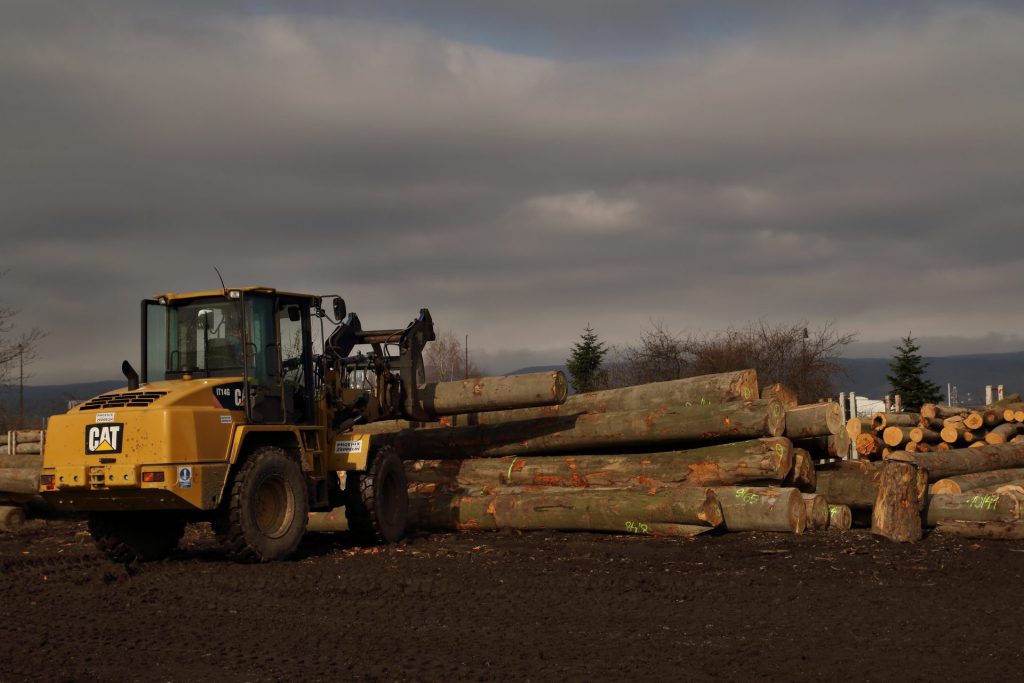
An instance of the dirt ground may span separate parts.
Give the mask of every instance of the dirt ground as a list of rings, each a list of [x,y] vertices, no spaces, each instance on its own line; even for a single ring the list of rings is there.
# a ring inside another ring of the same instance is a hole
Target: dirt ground
[[[17,534],[0,534],[0,681],[439,680],[443,681],[750,680],[971,680],[1016,679],[1024,664],[1020,618],[1024,542],[967,541],[932,535],[919,545],[899,546],[858,531],[791,535],[751,533],[664,540],[579,533],[488,533],[418,536],[395,548],[354,548],[344,534],[309,534],[294,562],[249,566],[225,562],[204,527],[189,530],[181,550],[164,562],[126,567],[109,563],[95,552],[83,522],[34,520]]]

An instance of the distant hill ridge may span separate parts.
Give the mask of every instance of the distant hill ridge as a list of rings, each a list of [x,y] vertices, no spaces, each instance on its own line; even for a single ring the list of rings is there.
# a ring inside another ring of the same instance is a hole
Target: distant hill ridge
[[[961,403],[979,403],[984,401],[984,385],[1004,385],[1006,393],[1019,392],[1024,394],[1024,351],[1008,353],[988,354],[971,354],[924,358],[929,364],[926,375],[946,393],[947,383],[956,386]],[[68,400],[81,400],[125,386],[125,380],[119,379],[74,384],[25,386],[25,415],[37,419],[44,416],[66,412]],[[839,361],[847,376],[837,379],[837,390],[847,392],[853,391],[862,396],[881,399],[889,390],[886,378],[889,368],[890,358],[844,358]],[[0,388],[0,412],[10,416],[17,414],[18,398],[18,386],[7,385]],[[557,370],[565,371],[565,365],[526,366],[508,374],[516,374]]]

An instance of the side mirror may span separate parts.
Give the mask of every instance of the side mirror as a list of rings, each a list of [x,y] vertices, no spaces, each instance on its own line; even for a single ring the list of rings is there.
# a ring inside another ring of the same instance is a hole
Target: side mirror
[[[338,321],[343,320],[347,313],[346,303],[342,297],[335,297],[333,300],[333,305],[334,319]]]
[[[288,305],[287,308],[287,313],[288,317],[291,322],[299,322],[301,319],[301,311],[298,305]]]

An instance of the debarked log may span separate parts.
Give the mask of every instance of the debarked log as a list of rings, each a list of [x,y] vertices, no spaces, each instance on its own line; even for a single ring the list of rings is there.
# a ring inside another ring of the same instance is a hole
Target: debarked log
[[[568,385],[565,375],[559,370],[514,375],[474,378],[421,385],[418,390],[418,397],[421,408],[426,414],[439,416],[482,411],[494,411],[560,405],[567,399]]]
[[[980,492],[969,492],[957,494],[938,494],[926,496],[924,510],[924,518],[926,526],[934,526],[942,521],[1016,521],[1021,519],[1024,508],[1024,495],[1017,492],[988,493]]]
[[[518,486],[500,492],[478,493],[450,493],[410,492],[410,525],[417,528],[440,530],[497,529],[537,530],[542,529],[602,531],[606,532],[652,534],[659,524],[688,525],[710,528],[719,526],[724,521],[722,508],[713,490],[701,487],[679,487],[655,489],[573,489],[547,488],[543,490],[524,490]]]
[[[862,460],[834,462],[818,468],[815,492],[825,495],[830,504],[846,505],[852,509],[872,509],[878,494],[878,488],[881,475],[881,463]]]
[[[807,520],[805,508],[801,492],[794,488],[754,487],[717,487],[713,490],[718,494],[725,520],[724,527],[730,531],[756,530],[801,533],[806,529]]]
[[[422,460],[406,461],[405,467],[409,482],[437,483],[452,487],[525,486],[588,487],[646,486],[679,483],[694,485],[724,485],[761,480],[781,481],[787,476],[793,465],[793,448],[788,439],[780,437],[737,442],[683,451],[622,455],[506,456],[501,458],[483,458],[456,460]]]
[[[877,412],[872,415],[872,428],[877,431],[882,430],[890,426],[906,426],[910,427],[919,426],[921,419],[921,415],[917,413],[897,413]]]
[[[794,446],[807,450],[814,459],[831,459],[836,458],[841,459],[849,455],[851,440],[844,428],[839,433],[827,436],[812,437],[793,440]]]
[[[501,424],[402,431],[395,436],[394,444],[405,459],[491,457],[560,452],[577,452],[590,449],[627,450],[649,449],[653,445],[709,444],[718,442],[780,436],[784,426],[785,414],[779,402],[774,400],[759,400],[740,403],[697,405],[686,408],[661,408],[654,410],[590,414],[539,419]]]
[[[786,411],[786,419],[785,436],[795,439],[837,434],[843,427],[841,408],[838,403],[828,402],[815,404],[801,405]]]
[[[471,413],[449,416],[443,420],[450,426],[470,426],[480,424],[496,424],[558,416],[629,411],[646,411],[661,407],[677,408],[754,400],[759,397],[756,370],[739,371],[707,375],[579,394],[569,397],[562,405],[482,413]]]

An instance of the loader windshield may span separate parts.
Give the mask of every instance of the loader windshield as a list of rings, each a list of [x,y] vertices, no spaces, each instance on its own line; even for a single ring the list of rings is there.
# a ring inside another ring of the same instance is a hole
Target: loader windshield
[[[242,318],[238,302],[221,298],[193,300],[176,305],[168,306],[166,324],[166,376],[171,377],[186,373],[200,372],[209,376],[230,376],[242,374],[244,360]]]

